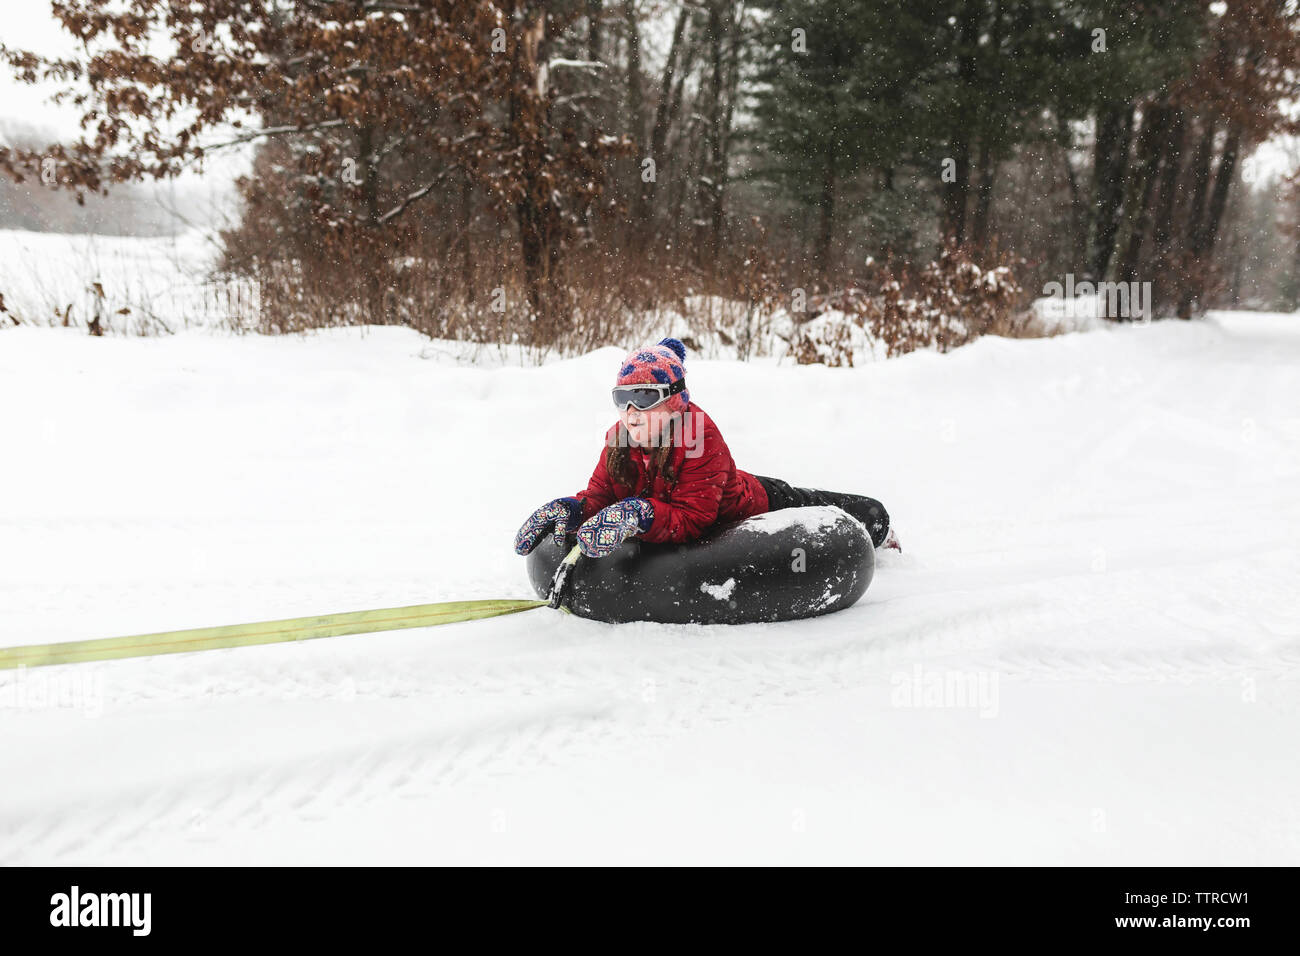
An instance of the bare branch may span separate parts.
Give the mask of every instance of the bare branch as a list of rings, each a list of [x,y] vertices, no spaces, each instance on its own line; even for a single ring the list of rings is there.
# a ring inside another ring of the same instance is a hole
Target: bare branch
[[[554,70],[558,68],[580,69],[594,71],[608,69],[608,64],[599,61],[577,60],[562,58],[556,58],[550,60],[547,65],[547,70]]]
[[[445,170],[422,187],[407,195],[402,202],[379,217],[378,224],[383,225],[400,215],[411,205],[424,197],[436,186],[445,180],[450,170]]]
[[[290,126],[271,127],[249,133],[224,143],[202,147],[204,152],[210,152],[223,148],[244,143],[266,136],[305,132],[329,128],[335,128],[345,125],[345,121],[341,119],[335,119],[318,123]]]

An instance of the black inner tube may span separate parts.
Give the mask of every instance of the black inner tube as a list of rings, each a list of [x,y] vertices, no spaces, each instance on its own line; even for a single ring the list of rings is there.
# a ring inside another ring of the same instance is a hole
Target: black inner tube
[[[605,559],[581,558],[570,572],[562,605],[578,616],[613,623],[644,621],[676,623],[742,624],[807,618],[849,607],[866,592],[874,572],[874,546],[862,523],[835,506],[816,506],[771,512],[717,528],[691,544],[650,544],[633,537]],[[575,541],[571,536],[562,549],[547,535],[527,559],[529,578],[539,597],[549,598],[555,571]]]

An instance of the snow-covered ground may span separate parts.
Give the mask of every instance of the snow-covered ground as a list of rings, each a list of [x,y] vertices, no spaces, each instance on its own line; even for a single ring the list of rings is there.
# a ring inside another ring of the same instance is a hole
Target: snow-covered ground
[[[102,326],[109,334],[148,335],[200,328],[233,328],[246,326],[256,307],[254,288],[232,280],[214,280],[208,276],[219,254],[215,235],[195,229],[173,237],[145,238],[109,235],[44,233],[21,230],[0,230],[0,293],[7,313],[27,326],[70,326],[84,328],[98,312]],[[0,327],[12,324],[0,314]]]
[[[1300,317],[1219,313],[1206,322],[1117,327],[1041,340],[985,339],[946,356],[923,352],[850,370],[687,360],[693,397],[716,419],[741,467],[804,484],[873,494],[891,510],[906,552],[882,552],[873,586],[852,610],[804,622],[742,627],[609,626],[545,610],[441,628],[0,674],[0,864],[572,862],[1300,864],[1300,374]],[[611,417],[606,391],[621,353],[613,349],[539,367],[466,365],[406,329],[354,329],[272,339],[189,332],[163,338],[92,338],[75,329],[17,327],[0,331],[4,463],[0,473],[0,645],[15,645],[455,599],[532,596],[510,538],[534,505],[584,485]]]

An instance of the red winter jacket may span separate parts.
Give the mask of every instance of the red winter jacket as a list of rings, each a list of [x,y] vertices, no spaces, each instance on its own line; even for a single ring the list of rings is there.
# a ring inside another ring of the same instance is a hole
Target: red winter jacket
[[[649,456],[632,446],[630,458],[637,471],[635,485],[630,487],[617,482],[606,470],[604,448],[587,487],[574,496],[584,500],[583,520],[610,504],[631,496],[651,500],[655,514],[650,528],[640,536],[644,541],[679,543],[694,540],[715,524],[747,518],[768,511],[767,493],[754,476],[737,469],[725,441],[708,415],[693,402],[683,416],[684,425],[669,454],[677,480],[671,487],[657,471],[649,473]],[[606,447],[617,442],[621,425],[617,423],[606,432]]]

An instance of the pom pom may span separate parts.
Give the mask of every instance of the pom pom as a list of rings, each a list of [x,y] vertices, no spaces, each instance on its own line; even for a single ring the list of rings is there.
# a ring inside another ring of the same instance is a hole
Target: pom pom
[[[686,347],[679,339],[668,337],[661,340],[658,344],[668,348],[677,355],[680,360],[684,361],[686,354]]]

